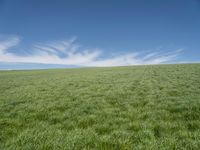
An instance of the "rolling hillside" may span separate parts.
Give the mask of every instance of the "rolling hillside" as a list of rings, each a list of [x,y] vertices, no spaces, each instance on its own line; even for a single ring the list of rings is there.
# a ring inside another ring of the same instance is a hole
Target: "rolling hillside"
[[[181,65],[158,65],[122,67],[99,68],[64,69],[17,71],[0,71],[0,149],[5,150],[10,149],[23,150],[80,149],[156,149],[200,149],[200,64],[183,64]]]

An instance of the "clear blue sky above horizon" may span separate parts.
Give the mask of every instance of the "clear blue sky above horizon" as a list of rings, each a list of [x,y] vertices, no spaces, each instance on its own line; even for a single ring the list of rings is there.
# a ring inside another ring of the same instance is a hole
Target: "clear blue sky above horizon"
[[[141,64],[176,63],[187,62],[199,62],[200,58],[200,0],[169,0],[165,1],[157,0],[99,0],[99,1],[85,0],[0,0],[0,68],[14,69],[17,68],[17,64],[23,64],[21,68],[27,68],[29,64],[37,64],[36,68],[45,64],[61,65],[70,66],[115,66]]]

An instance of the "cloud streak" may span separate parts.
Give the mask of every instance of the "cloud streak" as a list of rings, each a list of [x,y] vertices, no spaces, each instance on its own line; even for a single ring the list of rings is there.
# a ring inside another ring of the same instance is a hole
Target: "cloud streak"
[[[32,53],[27,55],[20,55],[13,52],[8,51],[15,46],[20,44],[20,38],[16,37],[12,37],[8,39],[0,41],[0,62],[9,63],[30,63],[53,64],[65,65],[82,66],[95,66],[99,67],[104,66],[123,66],[132,65],[153,64],[157,64],[166,63],[176,59],[179,54],[181,53],[181,49],[165,53],[157,52],[150,52],[145,54],[135,53],[134,52],[116,56],[112,57],[111,56],[103,57],[105,55],[103,50],[99,49],[87,49],[82,47],[76,42],[76,38],[72,38],[68,40],[57,41],[39,44],[35,44],[32,48]]]

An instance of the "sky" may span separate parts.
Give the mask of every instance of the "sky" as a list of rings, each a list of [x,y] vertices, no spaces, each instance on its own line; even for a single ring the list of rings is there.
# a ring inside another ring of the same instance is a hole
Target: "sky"
[[[200,0],[168,0],[164,1],[158,0],[0,0],[0,69],[6,70],[11,69],[32,69],[84,67],[96,67],[119,66],[137,65],[160,64],[183,63],[193,63],[200,62]]]

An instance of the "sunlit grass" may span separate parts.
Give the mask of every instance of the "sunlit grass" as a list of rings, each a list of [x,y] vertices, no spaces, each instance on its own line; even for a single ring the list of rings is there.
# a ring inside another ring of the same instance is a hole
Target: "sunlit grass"
[[[186,65],[166,65],[125,67],[103,68],[71,69],[45,70],[23,71],[0,71],[0,149],[14,149],[18,150],[37,149],[123,149],[200,149],[200,64],[190,64]]]

